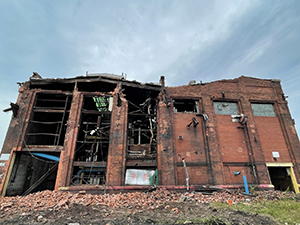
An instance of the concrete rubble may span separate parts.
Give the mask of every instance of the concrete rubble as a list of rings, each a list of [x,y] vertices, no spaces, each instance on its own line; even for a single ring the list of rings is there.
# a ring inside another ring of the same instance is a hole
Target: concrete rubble
[[[255,201],[270,200],[278,200],[284,197],[290,198],[295,196],[293,192],[269,191],[256,191],[254,195],[246,195],[240,192],[222,191],[221,192],[205,193],[196,192],[186,193],[171,192],[167,190],[156,190],[151,192],[117,193],[119,194],[104,194],[94,195],[83,193],[76,193],[52,191],[44,191],[31,194],[26,196],[4,197],[0,197],[0,218],[4,217],[8,214],[18,214],[23,215],[34,212],[41,211],[56,211],[70,208],[73,204],[90,205],[101,205],[108,206],[112,208],[123,208],[143,210],[170,209],[170,212],[177,214],[180,210],[177,208],[170,208],[169,203],[175,202],[179,202],[183,194],[186,198],[186,201],[193,201],[197,204],[207,204],[213,202],[221,202],[237,204],[241,203],[246,204],[250,204]]]

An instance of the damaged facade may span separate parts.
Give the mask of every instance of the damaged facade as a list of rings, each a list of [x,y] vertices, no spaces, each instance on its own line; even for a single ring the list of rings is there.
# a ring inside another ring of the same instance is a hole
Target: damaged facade
[[[41,190],[68,190],[72,191],[83,190],[95,191],[108,190],[137,190],[157,186],[169,189],[192,190],[207,188],[243,188],[243,175],[247,178],[249,184],[262,188],[289,189],[299,193],[300,167],[300,145],[281,85],[279,80],[258,79],[244,76],[231,80],[223,80],[202,84],[192,82],[188,85],[176,87],[165,87],[163,76],[159,84],[149,83],[144,84],[134,81],[128,81],[121,76],[102,74],[64,79],[44,79],[35,73],[27,82],[20,84],[19,97],[6,111],[12,110],[13,114],[2,150],[2,181],[0,189],[3,196],[22,195]]]

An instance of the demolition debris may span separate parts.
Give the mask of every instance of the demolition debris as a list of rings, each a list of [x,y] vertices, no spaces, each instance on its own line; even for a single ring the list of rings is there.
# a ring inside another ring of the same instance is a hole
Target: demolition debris
[[[85,192],[77,193],[50,191],[44,191],[31,194],[26,196],[4,197],[0,197],[0,205],[1,217],[5,217],[7,213],[11,214],[38,211],[56,211],[70,208],[74,204],[78,204],[86,206],[93,205],[102,205],[117,209],[118,208],[123,208],[145,210],[152,210],[164,208],[169,209],[175,213],[179,213],[178,208],[170,208],[169,203],[191,201],[200,204],[207,204],[213,202],[223,202],[231,204],[238,204],[242,203],[247,204],[254,201],[271,200],[278,200],[284,197],[293,197],[294,193],[290,192],[270,191],[256,191],[254,195],[247,195],[237,192],[225,191],[209,193],[204,194],[199,192],[184,193],[172,192],[165,190],[156,190],[152,192],[137,192],[129,193],[107,194],[96,195],[86,194]]]

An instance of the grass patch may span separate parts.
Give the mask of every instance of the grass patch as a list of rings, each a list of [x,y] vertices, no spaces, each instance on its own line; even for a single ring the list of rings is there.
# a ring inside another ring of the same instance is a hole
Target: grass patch
[[[263,214],[272,216],[275,220],[283,224],[287,224],[289,225],[296,224],[300,224],[300,203],[293,200],[285,199],[281,199],[283,200],[275,201],[267,201],[255,202],[251,202],[251,204],[245,204],[229,205],[225,203],[211,203],[212,206],[220,208],[220,207],[224,208],[224,207],[232,209],[237,210],[255,213]]]

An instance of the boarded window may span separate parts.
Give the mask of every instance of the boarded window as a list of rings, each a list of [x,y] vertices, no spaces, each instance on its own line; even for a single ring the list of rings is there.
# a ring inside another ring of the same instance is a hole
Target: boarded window
[[[215,114],[228,115],[235,115],[239,114],[238,111],[237,103],[229,102],[214,102],[214,106]]]
[[[192,100],[184,100],[180,99],[182,100],[175,100],[173,101],[174,111],[175,113],[179,112],[194,113],[198,113],[198,101]]]
[[[275,117],[276,115],[274,109],[273,104],[265,104],[257,103],[253,103],[251,104],[254,116],[262,116]]]

